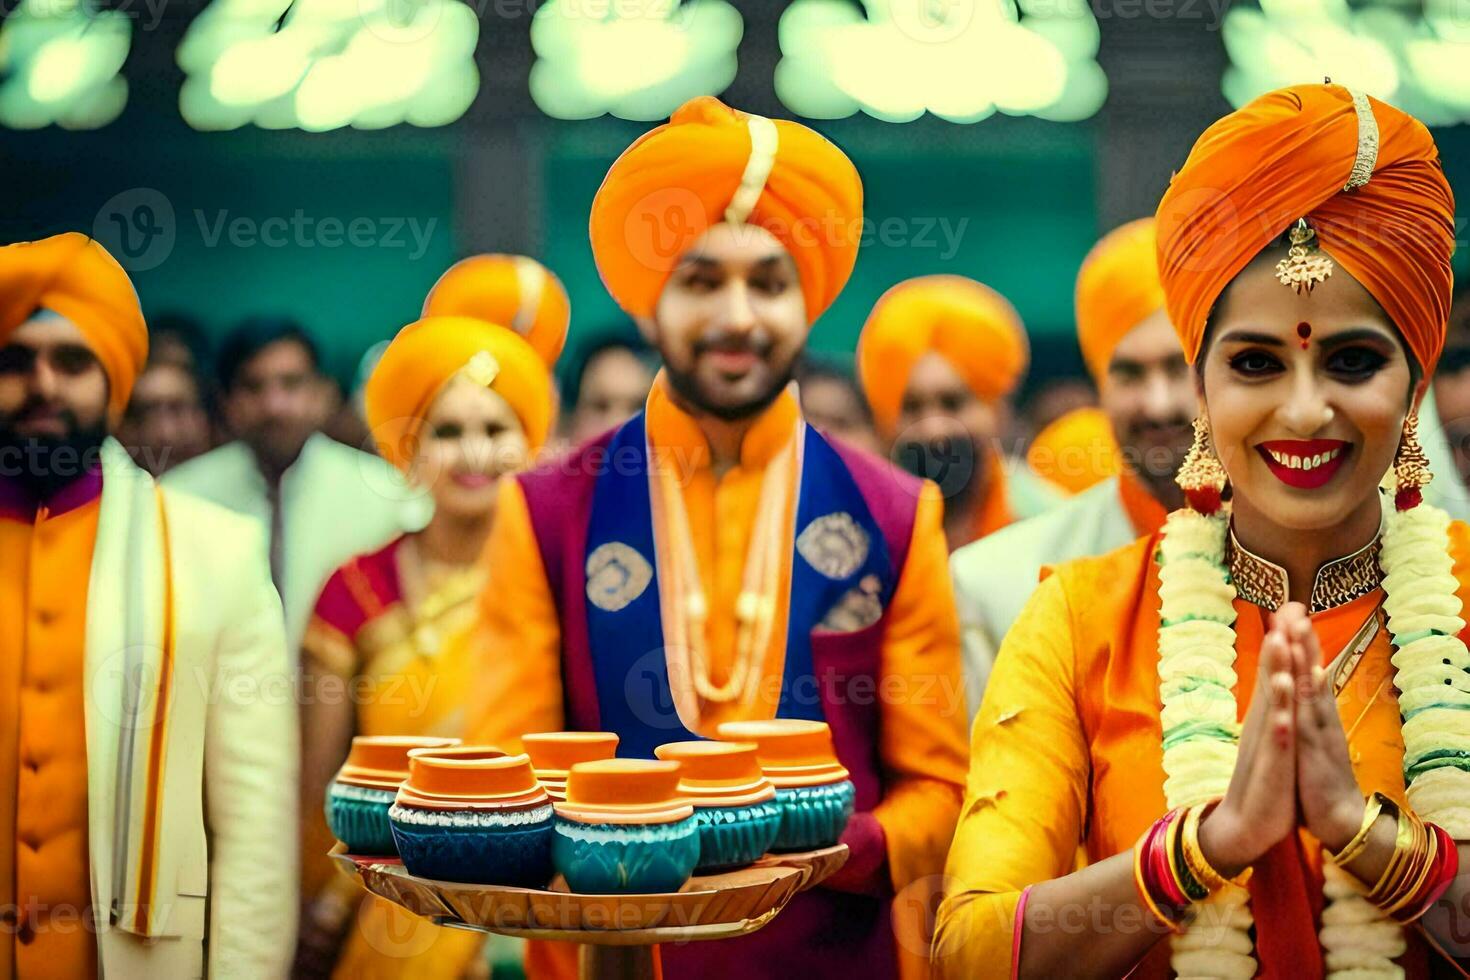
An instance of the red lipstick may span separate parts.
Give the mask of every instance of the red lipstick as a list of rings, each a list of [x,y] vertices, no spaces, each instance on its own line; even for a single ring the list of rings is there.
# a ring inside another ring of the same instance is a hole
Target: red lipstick
[[[1270,470],[1284,483],[1293,488],[1307,490],[1317,489],[1327,484],[1343,465],[1352,447],[1351,443],[1339,440],[1319,439],[1315,440],[1275,440],[1258,444],[1256,448]]]

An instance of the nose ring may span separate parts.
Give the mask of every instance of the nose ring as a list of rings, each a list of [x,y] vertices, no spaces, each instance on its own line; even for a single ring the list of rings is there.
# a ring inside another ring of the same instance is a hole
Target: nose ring
[[[1325,406],[1323,410],[1323,420],[1322,424],[1325,426],[1331,423],[1335,417],[1335,412],[1333,408],[1329,406]]]

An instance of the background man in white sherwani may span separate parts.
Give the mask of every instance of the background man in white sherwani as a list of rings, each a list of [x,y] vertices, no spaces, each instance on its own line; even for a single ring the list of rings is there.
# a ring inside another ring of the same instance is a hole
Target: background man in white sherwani
[[[1163,308],[1163,295],[1156,270],[1154,225],[1151,217],[1126,224],[1103,238],[1086,257],[1077,281],[1076,308],[1079,341],[1117,442],[1082,448],[1072,462],[1119,455],[1119,475],[1103,480],[1050,512],[1016,523],[955,552],[951,561],[964,644],[967,697],[973,719],[1000,642],[1038,582],[1043,569],[1069,559],[1107,552],[1156,530],[1181,498],[1172,478],[1190,445],[1196,401],[1191,373]]]
[[[328,576],[351,557],[377,549],[405,531],[422,528],[433,508],[428,496],[408,488],[398,471],[379,457],[336,442],[321,432],[332,406],[324,395],[330,382],[320,373],[317,349],[309,336],[294,320],[262,316],[242,322],[222,343],[217,365],[223,413],[234,440],[169,471],[164,483],[255,519],[268,536],[272,577],[282,598],[289,645],[295,656],[311,613]]]
[[[256,524],[220,507],[158,486],[110,435],[147,354],[147,333],[136,295],[124,270],[95,241],[73,233],[0,249],[0,739],[0,978],[103,976],[144,980],[209,976],[263,978],[285,976],[295,936],[297,733],[281,606],[269,579],[264,536]]]

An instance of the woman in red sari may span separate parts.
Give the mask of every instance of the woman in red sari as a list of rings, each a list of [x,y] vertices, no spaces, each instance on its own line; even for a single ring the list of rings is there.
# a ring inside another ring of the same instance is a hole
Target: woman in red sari
[[[523,467],[553,429],[554,399],[550,370],[532,345],[508,328],[463,316],[429,316],[404,328],[384,352],[364,391],[368,419],[383,455],[434,498],[435,514],[426,528],[345,563],[325,584],[304,639],[302,725],[303,917],[297,975],[325,974],[352,978],[408,976],[456,977],[474,973],[483,939],[475,934],[433,927],[382,900],[365,898],[358,886],[333,870],[325,854],[334,842],[322,816],[327,783],[346,757],[353,734],[459,736],[472,665],[465,639],[486,576],[480,554],[493,522],[499,477]]]
[[[1275,91],[1213,125],[1199,140],[1159,207],[1159,261],[1168,310],[1199,379],[1197,442],[1179,477],[1189,502],[1159,533],[1106,556],[1065,564],[1044,581],[1004,641],[973,732],[971,772],[937,929],[936,964],[946,976],[1421,977],[1455,940],[1445,910],[1462,907],[1467,886],[1455,879],[1460,842],[1470,836],[1470,669],[1460,604],[1470,591],[1470,533],[1418,499],[1427,475],[1415,435],[1415,412],[1443,345],[1451,278],[1453,201],[1428,130],[1402,111],[1328,83]],[[1075,871],[1079,844],[1089,863]]]

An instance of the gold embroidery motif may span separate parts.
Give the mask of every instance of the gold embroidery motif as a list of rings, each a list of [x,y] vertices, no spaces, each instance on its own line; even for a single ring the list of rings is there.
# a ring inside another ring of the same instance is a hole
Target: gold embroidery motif
[[[799,535],[796,542],[797,551],[812,567],[825,577],[835,580],[847,579],[861,568],[868,556],[870,545],[867,532],[846,512],[835,512],[814,519]]]
[[[1313,585],[1309,610],[1315,613],[1338,607],[1368,594],[1379,588],[1383,576],[1379,564],[1381,534],[1359,551],[1323,565],[1318,571]],[[1262,608],[1274,611],[1286,603],[1290,594],[1288,574],[1285,569],[1246,550],[1237,540],[1232,527],[1227,546],[1227,562],[1238,596]]]

